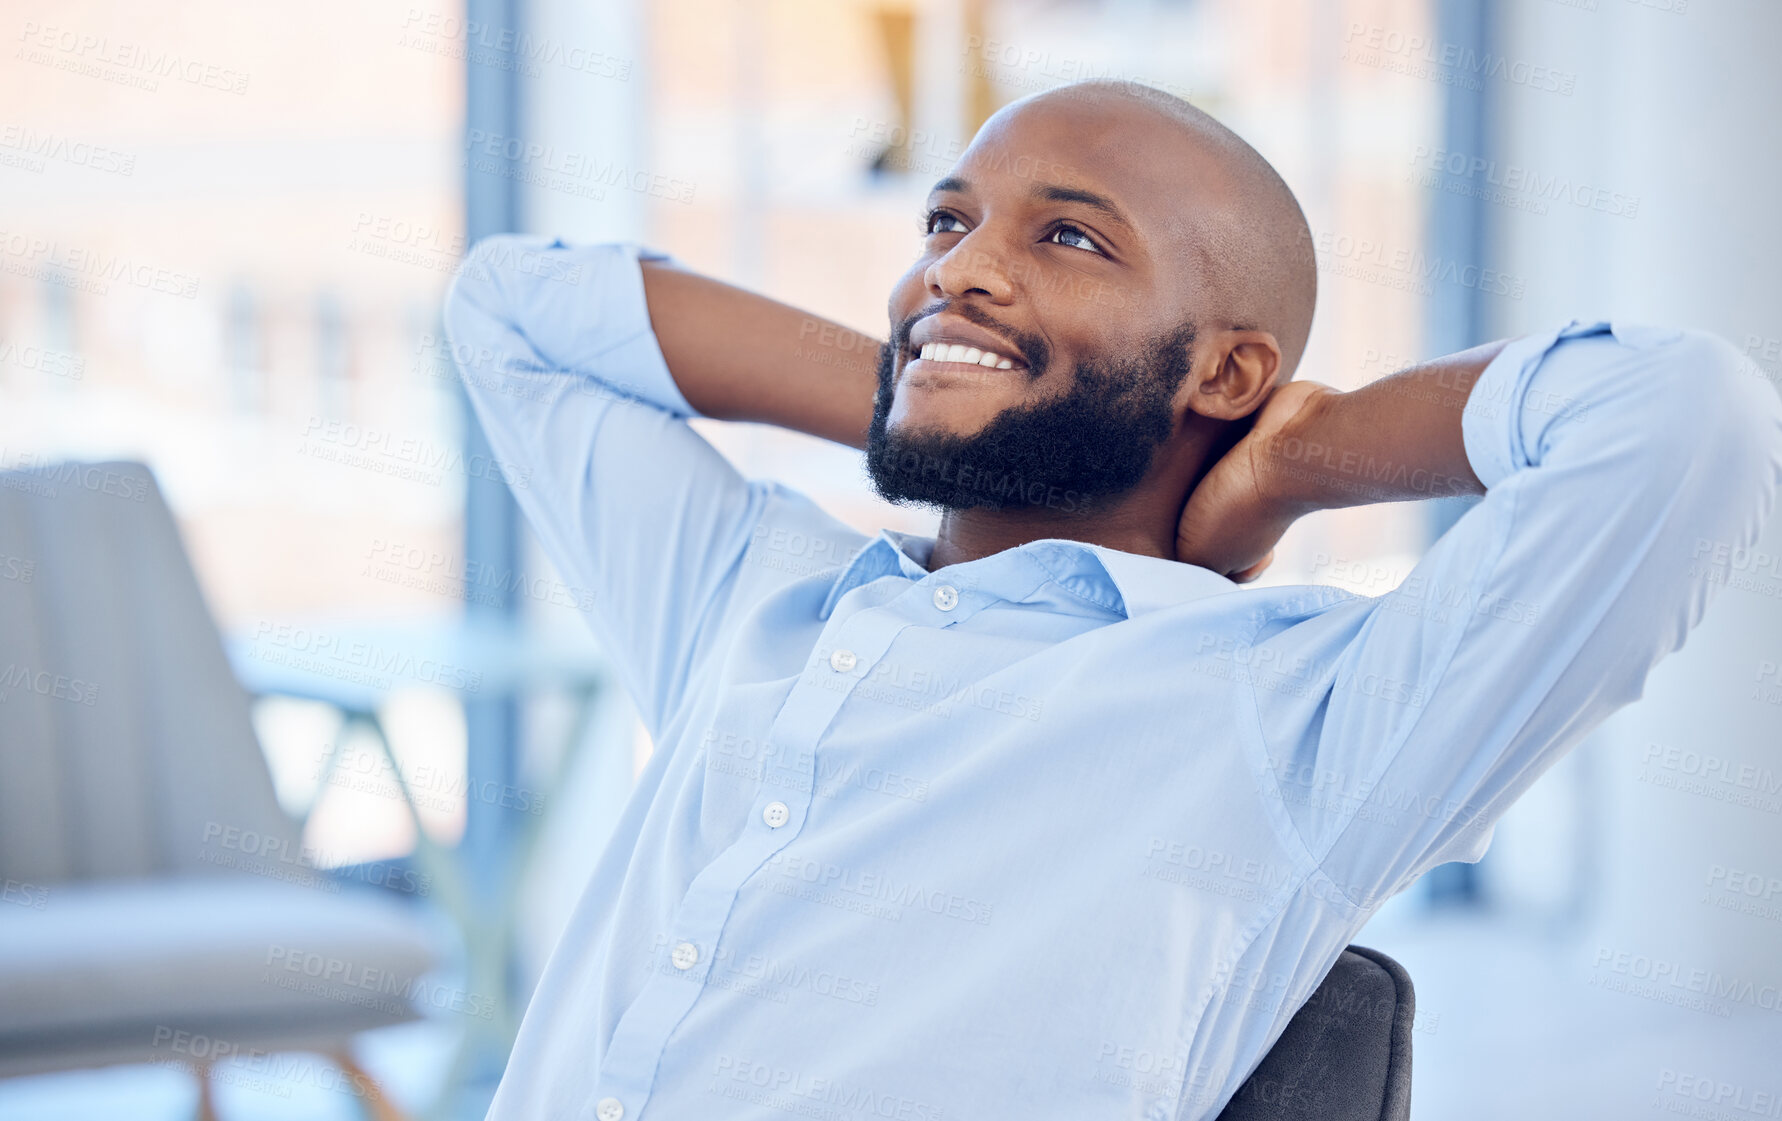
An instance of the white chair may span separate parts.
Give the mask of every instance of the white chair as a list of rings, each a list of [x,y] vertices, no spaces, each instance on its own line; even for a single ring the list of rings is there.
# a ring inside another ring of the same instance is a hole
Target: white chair
[[[249,697],[234,678],[169,511],[149,470],[139,463],[71,464],[0,474],[0,1077],[119,1063],[158,1062],[193,1067],[201,1079],[200,1114],[210,1117],[209,1064],[219,1055],[298,1050],[326,1053],[371,1090],[363,1101],[373,1118],[397,1115],[349,1054],[355,1033],[419,1017],[415,999],[441,956],[432,929],[413,908],[386,894],[343,886],[302,864],[297,826],[281,810],[250,722]]]

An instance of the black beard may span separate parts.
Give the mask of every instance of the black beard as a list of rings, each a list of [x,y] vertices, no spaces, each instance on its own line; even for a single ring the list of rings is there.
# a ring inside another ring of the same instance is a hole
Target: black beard
[[[1154,340],[1130,358],[1079,363],[1068,393],[1060,397],[1004,410],[974,435],[931,431],[889,431],[896,357],[906,350],[914,317],[900,325],[880,352],[877,393],[866,453],[868,472],[879,495],[894,504],[930,506],[941,510],[1047,508],[1062,513],[1081,513],[1133,489],[1146,474],[1158,449],[1172,432],[1171,398],[1189,372],[1189,348],[1196,335],[1192,324],[1184,323],[1166,338]],[[1017,338],[1027,357],[1037,358],[1030,376],[1037,379],[1045,369],[1044,342]]]

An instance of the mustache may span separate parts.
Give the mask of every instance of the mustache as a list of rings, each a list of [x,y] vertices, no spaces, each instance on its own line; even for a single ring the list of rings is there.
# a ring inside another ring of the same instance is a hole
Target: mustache
[[[889,341],[895,355],[905,354],[909,348],[909,336],[918,322],[940,312],[948,312],[1007,339],[1019,349],[1021,358],[1028,366],[1030,378],[1038,378],[1048,366],[1050,358],[1049,346],[1040,336],[1011,329],[973,304],[954,300],[939,300],[921,308],[896,325]]]

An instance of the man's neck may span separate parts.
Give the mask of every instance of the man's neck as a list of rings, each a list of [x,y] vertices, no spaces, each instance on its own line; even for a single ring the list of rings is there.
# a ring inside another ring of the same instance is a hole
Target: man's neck
[[[1175,440],[1160,450],[1142,480],[1126,493],[1073,509],[1042,504],[1004,507],[998,510],[979,508],[950,511],[943,516],[928,566],[930,570],[978,559],[1033,541],[1053,538],[1077,541],[1140,555],[1176,560],[1176,534],[1185,499],[1211,462],[1206,439]]]
[[[1053,538],[1079,541],[1125,552],[1174,559],[1175,526],[1179,508],[1160,514],[1156,511],[1139,509],[1126,495],[1122,503],[1101,514],[1039,516],[1029,511],[974,509],[950,511],[943,516],[928,567],[932,570],[985,557],[1033,541]]]

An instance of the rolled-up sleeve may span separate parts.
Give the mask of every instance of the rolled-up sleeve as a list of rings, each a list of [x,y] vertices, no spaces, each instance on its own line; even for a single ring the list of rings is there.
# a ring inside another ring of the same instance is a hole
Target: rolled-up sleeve
[[[469,254],[447,297],[444,318],[453,356],[473,408],[498,458],[519,468],[528,481],[514,496],[619,668],[653,735],[678,704],[700,648],[699,635],[723,610],[738,559],[746,550],[765,495],[684,422],[694,411],[675,385],[650,325],[639,260],[655,256],[631,244],[572,246],[538,237],[500,236],[480,241]]]
[[[1356,903],[1374,904],[1438,862],[1479,859],[1502,812],[1571,746],[1617,708],[1639,698],[1648,672],[1698,623],[1716,585],[1713,560],[1754,543],[1782,481],[1782,405],[1768,383],[1744,369],[1730,344],[1701,332],[1577,323],[1511,343],[1490,363],[1469,396],[1462,420],[1466,454],[1488,494],[1436,543],[1399,589],[1385,596],[1345,603],[1269,635],[1274,660],[1324,666],[1320,693],[1310,700],[1256,691],[1274,774],[1314,788],[1315,797],[1283,788],[1310,854]]]

